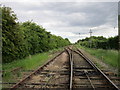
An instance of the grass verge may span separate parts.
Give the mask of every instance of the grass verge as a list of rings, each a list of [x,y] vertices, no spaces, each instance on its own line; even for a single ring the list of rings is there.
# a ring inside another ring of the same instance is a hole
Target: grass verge
[[[95,49],[91,48],[93,49],[84,47],[77,45],[76,44],[77,47],[82,49],[88,52],[92,55],[93,55],[97,58],[101,60],[107,64],[113,67],[117,68],[118,66],[118,51],[116,50],[107,50],[99,49]]]
[[[59,51],[63,50],[63,48],[61,48],[57,49],[51,50],[47,52],[41,53],[35,55],[29,56],[24,59],[14,61],[10,63],[4,64],[2,65],[3,75],[3,79],[2,77],[4,83],[5,82],[16,82],[15,78],[17,77],[21,77],[22,75],[20,71],[19,71],[15,73],[16,75],[12,75],[15,74],[11,72],[13,70],[17,68],[22,67],[22,70],[32,70],[36,69],[40,66],[44,64],[46,62],[51,58],[55,56],[54,52],[55,53]]]

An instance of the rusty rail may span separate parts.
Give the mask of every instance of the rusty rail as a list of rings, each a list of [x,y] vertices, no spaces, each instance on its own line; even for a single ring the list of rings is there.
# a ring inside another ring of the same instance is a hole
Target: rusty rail
[[[70,64],[69,62],[70,66],[70,76],[69,85],[69,89],[72,90],[72,86],[73,76],[73,57],[72,52],[68,46],[68,49],[65,50],[68,52],[69,56],[69,60]],[[71,51],[71,52],[70,53],[70,51]]]
[[[41,71],[42,69],[53,61],[55,60],[55,57],[56,58],[62,54],[64,51],[65,53],[65,50],[63,51],[56,56],[52,59],[50,60],[46,63],[40,67],[32,73],[23,79],[12,87],[11,86],[11,90],[15,88],[19,87],[19,85],[20,85],[25,81],[29,79],[34,75]]]
[[[103,78],[105,78],[110,85],[115,89],[113,90],[120,90],[108,77],[95,65],[92,61],[88,58],[78,49],[77,50],[78,52],[77,53],[85,59],[91,66],[103,76]]]
[[[13,89],[17,88],[21,85],[25,83],[24,82],[28,80],[34,75],[42,71],[44,68],[45,67],[51,63],[52,62],[66,50],[69,56],[69,66],[70,72],[68,72],[69,74],[69,90],[72,90],[74,86],[73,83],[73,78],[74,80],[73,75],[73,69],[74,71],[73,66],[74,66],[73,63],[74,65],[73,60],[73,51],[77,53],[85,60],[89,63],[89,65],[93,67],[95,71],[97,71],[100,75],[101,73],[101,75],[105,80],[106,81],[111,85],[111,88],[112,86],[114,90],[120,90],[106,75],[92,62],[89,58],[87,58],[78,48],[77,51],[73,50],[72,49],[68,47],[69,48],[65,48],[65,50],[60,53],[52,59],[50,60],[46,63],[33,72],[25,78],[21,80],[21,81],[17,83],[12,87],[10,88]],[[84,73],[88,79],[93,89],[95,90],[95,89],[94,85],[90,79],[89,75],[88,77],[88,72],[86,71],[84,71]],[[52,78],[55,76],[52,76],[45,85],[46,88],[46,86],[51,79]]]

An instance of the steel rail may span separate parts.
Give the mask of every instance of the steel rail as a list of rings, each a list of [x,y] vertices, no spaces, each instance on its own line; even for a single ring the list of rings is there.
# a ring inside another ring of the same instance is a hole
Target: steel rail
[[[70,64],[70,81],[69,81],[69,89],[72,90],[72,81],[73,81],[73,56],[72,56],[72,51],[71,52],[69,51],[70,50],[69,48],[65,50],[68,52],[69,55],[69,61],[71,62],[69,64]],[[69,49],[69,50],[68,50]]]
[[[56,56],[52,59],[48,61],[48,62],[44,64],[32,73],[23,79],[19,82],[14,85],[14,86],[10,88],[12,90],[19,87],[20,84],[21,86],[23,82],[29,79],[34,75],[42,70],[43,70],[44,67],[48,65],[53,61],[64,52],[65,52],[65,50],[61,52]]]
[[[118,87],[119,86],[117,86],[104,74],[92,61],[88,58],[78,49],[76,50],[80,52],[76,52],[85,59],[92,67],[96,70],[107,80],[110,85],[114,87],[114,90],[120,90]]]
[[[93,89],[94,90],[95,90],[95,88],[90,79],[88,75],[87,76],[87,71],[84,71],[84,72],[90,83]],[[72,51],[70,52],[75,51],[70,48],[69,47],[67,48],[71,50]]]
[[[90,83],[93,89],[95,90],[94,84],[93,86],[91,79],[90,81],[90,78],[87,73],[88,73],[88,72],[84,70],[84,72]]]
[[[70,84],[70,90],[72,90],[72,86],[73,76],[73,59],[72,50],[71,52],[71,64],[70,62],[71,66],[71,71]]]

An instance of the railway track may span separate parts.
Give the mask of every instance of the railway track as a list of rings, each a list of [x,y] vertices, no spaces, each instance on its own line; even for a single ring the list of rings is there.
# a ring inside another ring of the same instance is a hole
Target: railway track
[[[49,88],[49,89],[53,88],[57,89],[74,90],[78,89],[81,90],[102,90],[100,89],[109,90],[120,90],[117,85],[120,85],[119,83],[113,83],[98,67],[90,60],[79,50],[73,50],[70,48],[66,48],[65,51],[62,52],[56,56],[56,57],[49,61],[45,64],[36,70],[31,74],[13,86],[11,89],[20,88],[18,89],[30,88],[34,89],[37,88],[44,89]]]
[[[83,54],[80,50],[75,50],[77,51],[73,51],[73,60],[74,58],[73,63],[74,63],[73,65],[74,69],[73,67],[74,74],[73,81],[73,89],[76,88],[90,89],[94,90],[98,89],[111,90],[120,90],[116,84],[117,84],[119,83],[114,84],[99,68],[89,59],[84,55]]]
[[[31,75],[27,76],[26,78],[19,82],[10,89],[18,88],[22,89],[27,88],[39,88],[43,89],[48,88],[68,88],[69,86],[69,76],[70,74],[69,69],[70,71],[69,66],[69,60],[68,56],[69,57],[66,51],[63,51],[54,58],[46,63],[46,64],[42,66],[38,69],[34,71]]]

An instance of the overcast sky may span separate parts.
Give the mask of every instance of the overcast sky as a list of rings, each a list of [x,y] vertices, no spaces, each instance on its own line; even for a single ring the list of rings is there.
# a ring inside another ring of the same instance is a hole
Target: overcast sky
[[[89,31],[91,29],[93,33],[91,34],[94,36],[102,36],[109,37],[114,36],[118,34],[117,22],[118,8],[118,3],[116,2],[45,2],[33,1],[29,0],[29,2],[26,0],[22,1],[22,0],[20,1],[14,1],[8,2],[6,1],[2,2],[3,5],[11,7],[13,11],[17,14],[18,20],[20,22],[29,21],[27,20],[32,20],[38,24],[43,26],[48,31],[52,33],[53,34],[61,36],[64,38],[68,38],[70,41],[74,43],[75,42],[79,39],[85,38],[90,36]],[[114,0],[116,1],[118,0]]]

